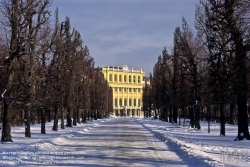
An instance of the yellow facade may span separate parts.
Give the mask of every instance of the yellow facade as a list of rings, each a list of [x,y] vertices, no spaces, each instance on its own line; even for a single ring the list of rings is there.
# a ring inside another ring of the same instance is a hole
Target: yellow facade
[[[145,73],[142,69],[140,70],[129,69],[126,65],[122,67],[118,67],[110,66],[102,68],[102,72],[104,76],[107,80],[113,91],[113,101],[114,115],[117,116],[143,116],[143,113],[141,109],[142,107],[142,102],[143,80]]]

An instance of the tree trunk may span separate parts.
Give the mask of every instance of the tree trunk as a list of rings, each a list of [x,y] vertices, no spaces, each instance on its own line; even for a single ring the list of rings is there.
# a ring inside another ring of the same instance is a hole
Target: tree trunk
[[[208,133],[210,133],[210,124],[211,117],[210,113],[211,115],[210,110],[210,106],[208,106],[208,118],[207,116],[208,124]]]
[[[236,66],[238,69],[237,74],[238,79],[237,86],[239,90],[237,90],[237,94],[238,114],[238,135],[236,139],[241,140],[242,140],[245,138],[249,140],[250,140],[248,125],[249,127],[248,122],[247,103],[247,71],[245,59],[246,58],[246,54],[243,50],[243,41],[242,38],[236,46],[237,51],[236,52],[237,57],[236,60]]]
[[[85,115],[87,115],[86,119],[87,121],[90,120],[90,110],[87,110],[87,114]]]
[[[81,115],[82,113],[82,123],[86,122],[85,121],[84,118],[85,116],[84,111],[83,109]]]
[[[84,110],[84,119],[83,117],[85,123],[87,120],[87,110]]]
[[[31,137],[30,126],[30,111],[32,107],[30,106],[26,107],[25,108],[25,137],[29,137],[30,138]]]
[[[194,128],[194,114],[193,107],[189,107],[190,121],[191,128]]]
[[[73,111],[73,125],[76,126],[77,126],[77,112],[75,108]]]
[[[195,104],[195,126],[197,129],[201,129],[200,122],[200,109],[197,104],[196,106]]]
[[[178,113],[177,108],[174,104],[173,109],[173,122],[177,123],[177,117]]]
[[[217,107],[218,106],[214,105],[213,116],[216,123],[217,121]]]
[[[179,112],[178,113],[179,121],[179,125],[181,125],[181,116]]]
[[[244,138],[248,138],[246,139],[250,140],[248,125],[248,121],[247,108],[246,98],[241,98],[243,99],[238,99],[238,135],[236,139],[236,140],[238,139],[239,140],[243,140]]]
[[[67,108],[67,125],[65,126],[70,127],[72,127],[72,123],[71,114],[71,109],[69,108]]]
[[[246,53],[243,53],[243,42],[241,39],[238,45],[236,45],[237,51],[236,50],[237,57],[236,62],[237,60],[236,67],[240,69],[238,69],[238,76],[237,74],[238,80],[237,85],[239,90],[237,90],[237,95],[238,113],[238,135],[236,139],[241,140],[242,140],[245,138],[249,140],[250,140],[248,125],[249,127],[248,122],[247,103],[247,73],[246,65],[245,61]]]
[[[0,120],[3,120],[3,103],[1,104],[0,113]]]
[[[93,119],[93,110],[91,110],[91,122]]]
[[[163,109],[160,109],[159,112],[159,119],[162,120],[163,118]]]
[[[1,141],[4,142],[14,142],[12,141],[11,130],[11,111],[10,109],[12,104],[9,104],[11,103],[5,101],[4,99],[3,102],[3,106],[4,110],[3,115],[3,123],[2,128],[3,126],[2,132],[2,136]]]
[[[224,103],[221,102],[220,105],[220,135],[226,136],[225,135],[225,114],[224,107]]]
[[[81,109],[77,108],[77,123],[80,124],[81,124],[80,118],[82,117],[80,116],[81,114],[82,109],[81,111]]]
[[[172,107],[170,107],[169,110],[170,111],[169,118],[169,122],[172,123],[173,122],[172,115]]]
[[[155,119],[157,119],[157,109],[154,109],[155,113]]]
[[[185,122],[186,116],[185,109],[184,105],[182,105],[183,117],[183,125]]]
[[[231,0],[226,0],[225,3],[225,9],[227,13],[228,29],[230,33],[232,41],[235,43],[235,62],[234,66],[235,66],[237,79],[236,86],[237,90],[236,91],[237,98],[238,112],[238,134],[235,140],[242,140],[245,138],[249,140],[250,140],[248,125],[247,100],[247,90],[248,86],[247,81],[247,71],[248,73],[247,64],[247,52],[249,51],[249,47],[244,44],[246,36],[245,32],[240,29],[237,24],[238,19],[235,16],[236,10],[235,3],[240,4],[239,2]],[[242,22],[247,21],[247,20],[243,19]]]
[[[48,122],[51,122],[51,110],[49,110],[51,109],[47,110],[48,114]]]
[[[61,108],[61,129],[65,129],[64,120],[64,108]]]
[[[41,132],[42,134],[46,134],[45,125],[46,121],[45,114],[46,111],[44,107],[42,107],[41,110]]]
[[[58,108],[56,105],[54,108],[54,121],[52,130],[57,131],[58,131]]]
[[[95,110],[95,120],[97,120],[98,112],[99,111]]]

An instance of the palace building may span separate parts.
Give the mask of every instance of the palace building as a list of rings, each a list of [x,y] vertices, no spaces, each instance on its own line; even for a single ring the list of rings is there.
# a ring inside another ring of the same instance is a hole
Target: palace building
[[[140,70],[134,69],[129,69],[127,65],[125,65],[122,67],[115,67],[111,65],[110,66],[101,68],[103,74],[105,79],[107,80],[113,91],[113,105],[114,113],[112,113],[116,116],[143,116],[142,107],[142,96],[143,86],[144,84],[143,79],[145,75],[145,73],[141,68]]]

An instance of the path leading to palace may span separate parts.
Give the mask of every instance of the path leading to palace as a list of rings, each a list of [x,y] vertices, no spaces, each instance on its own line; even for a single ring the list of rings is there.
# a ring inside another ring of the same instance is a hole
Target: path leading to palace
[[[29,139],[25,138],[25,142],[21,139],[16,138],[14,141],[24,143],[19,145],[14,143],[14,147],[11,147],[11,144],[3,145],[6,151],[0,152],[1,156],[5,158],[0,159],[0,164],[15,166],[75,166],[98,167],[106,166],[123,167],[128,166],[139,167],[182,166],[210,166],[207,164],[202,162],[196,163],[199,161],[185,152],[185,154],[178,148],[170,142],[162,141],[158,135],[142,125],[136,118],[113,118],[111,119],[100,120],[85,124],[81,124],[76,127],[70,128],[56,132],[46,130],[48,132],[43,139],[41,134],[33,135],[33,137]],[[19,131],[14,129],[14,134],[17,135]],[[55,134],[59,134],[56,137]]]
[[[153,136],[150,132],[135,121],[135,119],[127,118],[116,118],[104,123],[102,126],[97,127],[91,132],[84,136],[84,145],[83,150],[88,150],[89,156],[86,156],[86,163],[94,165],[107,166],[140,166],[144,167],[149,166],[186,166],[185,162],[177,156],[177,154],[169,150],[165,143],[159,140]]]

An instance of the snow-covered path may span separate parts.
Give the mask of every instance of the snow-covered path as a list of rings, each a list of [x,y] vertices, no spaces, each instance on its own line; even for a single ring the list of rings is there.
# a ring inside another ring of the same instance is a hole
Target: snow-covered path
[[[88,155],[86,155],[85,164],[91,164],[94,166],[140,166],[144,167],[149,166],[185,166],[185,162],[184,162],[173,152],[169,151],[165,143],[154,137],[150,132],[135,121],[135,119],[125,118],[116,118],[109,121],[96,128],[83,137],[84,143],[84,150],[88,150]]]
[[[117,167],[128,166],[156,167],[163,166],[202,166],[204,167],[209,166],[203,158],[199,159],[190,155],[174,143],[173,143],[162,138],[161,134],[153,131],[136,118],[115,118],[111,119],[105,119],[78,125],[78,126],[61,130],[61,129],[57,132],[47,130],[47,134],[39,134],[39,125],[32,127],[33,134],[32,138],[27,138],[23,137],[24,127],[13,128],[14,143],[7,143],[2,145],[0,153],[0,166],[77,166],[96,167],[113,166]],[[46,126],[50,127],[53,123],[48,123]]]

